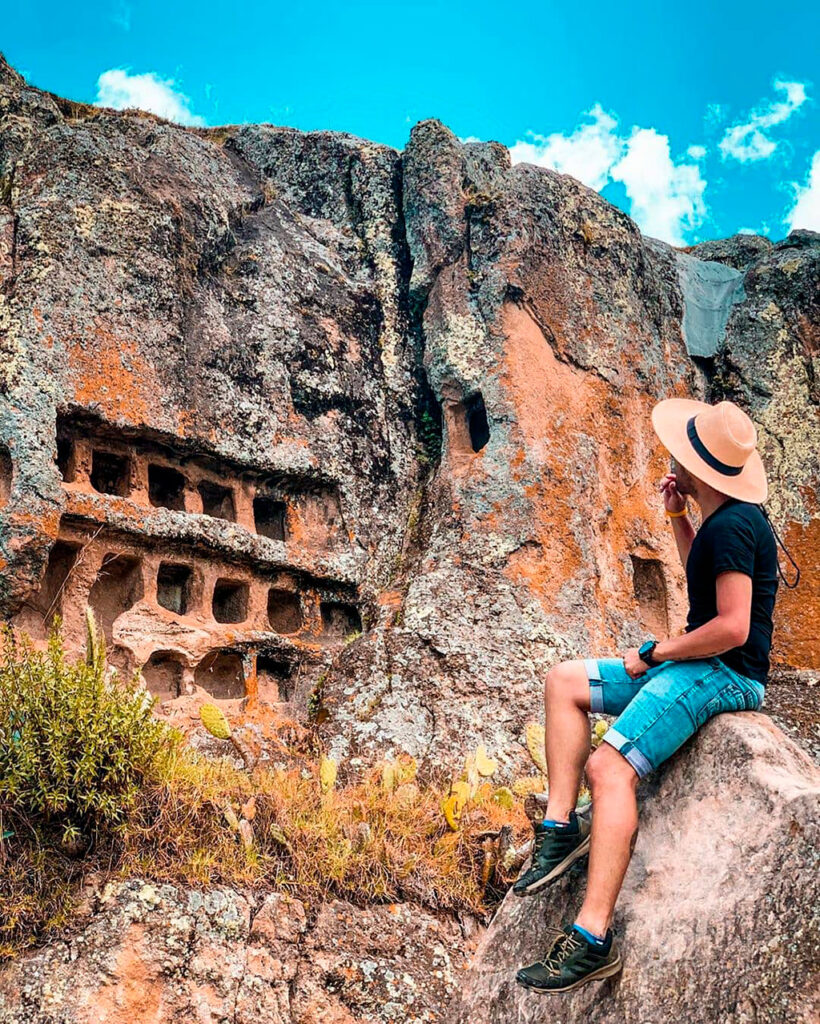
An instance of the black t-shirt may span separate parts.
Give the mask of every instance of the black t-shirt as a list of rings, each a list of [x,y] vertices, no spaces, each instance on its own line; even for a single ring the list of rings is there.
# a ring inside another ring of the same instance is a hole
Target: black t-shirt
[[[776,544],[770,527],[758,505],[729,498],[703,521],[693,540],[686,566],[687,586],[690,607],[687,622],[686,633],[700,626],[717,616],[716,579],[724,571],[738,571],[752,578],[752,593],[750,632],[745,643],[720,655],[722,661],[737,672],[766,684],[773,626],[772,617],[778,581]]]

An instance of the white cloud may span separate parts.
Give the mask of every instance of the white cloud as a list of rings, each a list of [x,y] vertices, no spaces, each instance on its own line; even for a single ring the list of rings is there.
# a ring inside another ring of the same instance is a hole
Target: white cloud
[[[189,97],[174,89],[175,82],[171,79],[162,79],[153,72],[133,75],[122,69],[109,69],[99,76],[96,104],[117,109],[138,108],[184,125],[204,126],[206,122],[201,116],[191,113]]]
[[[674,245],[685,245],[685,235],[702,221],[705,211],[703,195],[707,185],[696,162],[673,162],[668,137],[651,128],[634,127],[628,138],[621,132],[617,118],[597,104],[586,115],[592,122],[578,126],[569,136],[555,133],[545,137],[528,131],[528,141],[518,141],[510,150],[513,163],[526,162],[547,166],[572,175],[587,185],[599,191],[612,181],[623,183],[630,203],[630,213],[644,233],[660,238]],[[707,151],[701,146],[691,146],[687,152],[691,160],[702,160]]]
[[[631,204],[630,213],[645,233],[677,245],[685,244],[685,234],[701,223],[706,211],[703,199],[706,184],[696,163],[676,163],[672,160],[668,137],[659,133],[653,128],[634,128],[623,157],[611,170],[612,179],[623,183]]]
[[[731,157],[741,162],[750,162],[769,158],[778,147],[778,143],[771,139],[768,133],[770,129],[788,120],[792,115],[807,100],[805,83],[778,80],[773,81],[773,88],[784,95],[783,99],[771,102],[752,111],[748,120],[728,128],[720,142],[719,147],[724,159]]]
[[[813,156],[807,182],[803,185],[794,184],[795,196],[795,202],[785,219],[790,230],[802,228],[820,232],[820,149]]]
[[[592,123],[580,125],[570,136],[554,133],[546,137],[531,131],[527,131],[528,141],[517,141],[510,149],[512,163],[524,162],[552,168],[560,172],[570,174],[590,187],[599,190],[606,186],[611,168],[621,156],[623,143],[616,133],[617,121],[613,116],[604,111],[600,104],[596,104],[585,116],[592,119]]]

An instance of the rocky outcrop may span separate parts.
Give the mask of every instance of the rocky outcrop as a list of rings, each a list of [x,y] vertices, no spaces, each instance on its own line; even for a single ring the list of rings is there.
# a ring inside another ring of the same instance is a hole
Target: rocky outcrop
[[[648,421],[653,402],[670,394],[738,398],[755,417],[773,483],[772,512],[805,571],[800,591],[780,597],[776,655],[783,667],[817,670],[818,562],[818,235],[798,231],[776,244],[743,236],[681,251],[642,236],[630,218],[569,176],[519,163],[498,143],[462,143],[437,120],[417,124],[403,153],[343,134],[262,126],[186,129],[145,114],[89,108],[31,88],[4,63],[0,67],[0,542],[2,612],[39,638],[59,612],[70,642],[79,642],[85,603],[96,609],[119,667],[139,669],[173,718],[187,698],[271,702],[299,719],[323,703],[323,731],[335,757],[351,762],[405,749],[429,765],[483,741],[510,773],[524,759],[521,729],[538,705],[545,670],[562,656],[615,652],[647,635],[677,631],[685,610],[683,578],[654,486],[666,463]]]
[[[820,615],[820,390],[820,235],[797,231],[778,243],[742,236],[679,250],[642,235],[626,215],[567,175],[512,161],[499,143],[463,143],[434,119],[415,125],[404,153],[344,134],[262,126],[187,129],[143,113],[99,110],[33,89],[0,59],[0,614],[41,641],[59,614],[69,648],[80,645],[85,604],[96,611],[119,669],[138,669],[168,718],[196,732],[194,702],[212,698],[263,737],[268,708],[311,724],[345,772],[402,749],[420,758],[422,773],[461,761],[465,750],[483,742],[508,776],[527,760],[521,728],[537,714],[546,669],[564,656],[611,654],[644,637],[679,630],[685,609],[684,580],[654,486],[667,465],[649,425],[652,404],[670,395],[737,399],[754,415],[772,482],[771,512],[803,570],[801,589],[779,597],[775,656],[794,684],[820,669],[816,624]],[[793,1022],[816,1020],[817,773],[761,715],[718,717],[644,788],[643,828],[617,921],[625,936],[626,967],[622,977],[560,1004],[566,1020]],[[468,949],[456,924],[416,907],[347,908],[216,890],[206,895],[131,881],[93,897],[76,933],[5,970],[2,1022],[91,1020],[390,1021],[439,1019]],[[503,904],[452,1009],[452,1019],[533,1021],[545,1008],[511,986],[515,966],[540,950],[546,901]],[[553,918],[575,905],[579,874],[550,892]]]
[[[562,997],[541,997],[515,985],[515,970],[542,954],[550,930],[578,912],[586,870],[579,864],[544,894],[525,900],[508,893],[485,933],[471,917],[459,922],[410,903],[360,907],[339,900],[313,907],[283,894],[262,895],[215,888],[204,892],[134,879],[90,890],[66,936],[0,970],[0,1024],[159,1024],[169,1020],[232,1021],[238,1024],[404,1024],[409,1021],[484,1024],[542,1021],[546,1013],[559,1024],[693,1021],[726,1024],[814,1024],[820,1012],[820,853],[820,770],[761,713],[719,714],[639,789],[640,832],[614,921],[625,963],[621,975]]]
[[[454,1024],[527,1024],[548,1018],[559,1024],[623,1024],[637,1020],[660,1024],[689,1021],[729,1024],[812,1024],[820,1014],[820,770],[762,714],[746,712],[715,717],[651,779],[641,785],[639,835],[613,922],[622,945],[624,968],[618,976],[563,996],[539,996],[516,985],[515,970],[541,956],[550,930],[575,917],[582,898],[584,871],[576,868],[543,894],[526,900],[509,893],[486,932],[446,1017]]]
[[[202,893],[133,880],[107,888],[91,900],[92,915],[66,942],[57,942],[0,973],[0,1023],[7,1024],[165,1024],[169,1021],[229,1021],[235,1024],[402,1024],[406,1021],[437,1022],[464,969],[471,943],[465,942],[459,925],[411,905],[398,904],[364,909],[336,900],[311,914],[299,900],[277,895],[257,899],[223,888]]]

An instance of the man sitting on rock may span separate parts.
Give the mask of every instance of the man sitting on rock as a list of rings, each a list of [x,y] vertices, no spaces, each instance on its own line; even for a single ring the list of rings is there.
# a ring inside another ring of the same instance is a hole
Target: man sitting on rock
[[[774,535],[760,507],[768,492],[765,471],[756,447],[756,430],[749,416],[728,400],[715,406],[683,399],[661,401],[652,412],[653,427],[672,457],[672,467],[659,486],[686,574],[689,608],[685,633],[625,651],[624,657],[566,661],[550,669],[545,686],[546,745],[549,791],[544,821],[536,824],[531,867],[515,883],[514,892],[523,897],[543,890],[589,850],[587,892],[575,922],[563,928],[541,960],[518,970],[517,982],[541,993],[565,992],[594,979],[605,978],[621,970],[621,957],[611,929],[614,907],[638,834],[636,791],[638,780],[663,763],[714,714],[761,707],[767,677],[778,569]],[[590,758],[588,711],[618,716]],[[592,826],[574,812],[585,765],[593,800]],[[699,504],[702,522],[697,532],[687,515],[686,495]]]

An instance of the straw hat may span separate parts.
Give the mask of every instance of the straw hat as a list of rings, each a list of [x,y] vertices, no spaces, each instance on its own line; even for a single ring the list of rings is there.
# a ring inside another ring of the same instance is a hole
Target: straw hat
[[[768,490],[765,469],[756,448],[757,432],[751,419],[740,407],[727,400],[713,406],[700,401],[673,398],[661,401],[652,410],[652,424],[660,440],[674,458],[693,475],[724,494],[748,502],[761,503],[766,500]]]

